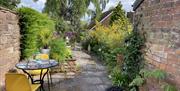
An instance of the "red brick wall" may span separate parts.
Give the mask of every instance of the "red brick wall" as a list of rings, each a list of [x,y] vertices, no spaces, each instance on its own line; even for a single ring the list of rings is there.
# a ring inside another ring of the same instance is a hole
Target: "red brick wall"
[[[148,52],[146,57],[147,63],[149,68],[158,68],[163,70],[167,72],[168,73],[168,77],[167,81],[174,84],[178,87],[180,87],[180,0],[144,0],[142,4],[135,10],[134,17],[134,24],[136,24],[139,20],[140,22],[138,29],[142,32],[145,32],[147,41],[146,43]],[[159,86],[153,83],[154,86],[151,85],[153,84],[148,84],[150,85],[146,87],[150,91],[159,91]]]
[[[17,17],[15,12],[5,9],[0,7],[0,91],[3,87],[5,83],[4,82],[5,74],[9,69],[13,68],[18,61],[19,61],[19,57],[20,53],[19,51],[19,47],[20,41],[19,43],[20,36],[18,22],[18,17]]]

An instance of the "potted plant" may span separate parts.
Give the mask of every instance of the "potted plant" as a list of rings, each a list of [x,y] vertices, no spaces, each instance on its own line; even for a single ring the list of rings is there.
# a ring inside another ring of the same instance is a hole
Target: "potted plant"
[[[41,53],[45,54],[49,54],[50,48],[49,50],[49,45],[52,40],[53,35],[53,31],[52,31],[48,29],[44,29],[40,31],[39,34],[39,43],[42,48],[41,49]]]

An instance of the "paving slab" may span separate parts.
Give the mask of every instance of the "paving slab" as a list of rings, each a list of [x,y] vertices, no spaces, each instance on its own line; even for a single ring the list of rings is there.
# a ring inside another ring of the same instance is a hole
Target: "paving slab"
[[[108,79],[108,76],[107,71],[105,66],[96,59],[90,55],[84,52],[79,50],[75,50],[74,52],[73,50],[73,57],[77,59],[76,63],[80,66],[81,72],[78,74],[72,73],[68,73],[67,72],[66,77],[64,73],[56,73],[52,75],[53,84],[51,86],[51,91],[106,91],[107,88],[111,86],[112,86],[112,82]],[[46,91],[48,91],[47,87],[47,83],[46,85],[45,83]]]

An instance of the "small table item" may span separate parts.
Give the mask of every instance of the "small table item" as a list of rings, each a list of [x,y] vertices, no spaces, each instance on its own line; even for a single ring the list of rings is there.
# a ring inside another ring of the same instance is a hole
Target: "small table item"
[[[58,65],[58,62],[54,60],[33,60],[31,61],[22,61],[16,64],[16,68],[20,69],[30,77],[32,84],[36,84],[34,83],[39,82],[41,84],[41,88],[44,90],[43,86],[44,80],[45,75],[48,73],[49,69],[50,68],[54,67]],[[40,77],[40,79],[38,80],[34,80],[32,76],[28,73],[28,70],[41,70]],[[43,69],[47,69],[47,71],[43,74],[42,75]]]

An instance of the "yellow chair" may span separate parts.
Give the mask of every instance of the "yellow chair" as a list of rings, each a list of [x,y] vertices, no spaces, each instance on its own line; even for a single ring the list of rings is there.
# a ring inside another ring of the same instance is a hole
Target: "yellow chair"
[[[6,76],[5,81],[5,83],[6,91],[36,91],[40,86],[40,84],[30,84],[28,79],[27,79],[26,75],[17,73],[8,73],[4,76]]]
[[[47,54],[39,54],[39,56],[38,54],[36,58],[40,59],[41,60],[49,60],[49,55]],[[26,71],[33,76],[40,75],[41,74],[41,70],[28,70],[30,71]],[[48,78],[50,75],[51,82],[52,84],[52,78],[50,73],[49,71],[47,75],[49,76],[47,76],[48,80],[49,83],[49,78]],[[42,72],[42,74],[45,74],[47,71],[47,69],[43,69]]]

